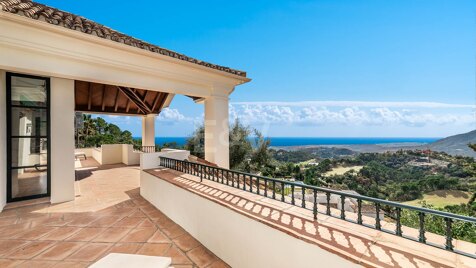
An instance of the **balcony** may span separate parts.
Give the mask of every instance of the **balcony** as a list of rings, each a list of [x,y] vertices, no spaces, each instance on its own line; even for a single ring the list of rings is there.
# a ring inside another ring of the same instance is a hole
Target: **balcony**
[[[341,195],[340,191],[328,195],[324,191],[317,193],[315,199],[302,202],[298,195],[292,195],[287,189],[294,188],[294,192],[298,192],[298,185],[281,185],[281,181],[232,171],[196,162],[181,161],[176,159],[192,159],[186,151],[167,150],[163,152],[141,154],[141,167],[122,164],[101,165],[91,157],[77,162],[76,200],[57,204],[50,204],[48,200],[6,207],[0,215],[0,267],[23,265],[43,265],[47,267],[86,267],[109,253],[116,252],[171,257],[173,267],[314,267],[318,264],[327,267],[476,267],[476,259],[470,255],[476,253],[475,245],[468,242],[451,239],[452,250],[445,248],[449,241],[445,236],[424,232],[425,242],[417,241],[422,233],[417,229],[401,226],[402,238],[390,231],[397,230],[396,222],[390,220],[383,211],[376,218],[377,213],[358,213],[362,196],[354,197],[352,193],[345,193],[344,205],[325,202]],[[377,220],[380,224],[380,229],[376,229]],[[416,241],[407,239],[412,236]]]

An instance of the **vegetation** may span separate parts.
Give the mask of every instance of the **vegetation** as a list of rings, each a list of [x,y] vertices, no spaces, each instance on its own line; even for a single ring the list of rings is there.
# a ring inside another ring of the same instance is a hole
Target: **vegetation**
[[[135,145],[140,144],[140,141],[134,140],[131,132],[126,130],[122,131],[118,126],[114,124],[108,123],[101,117],[93,118],[89,115],[83,115],[83,119],[84,123],[82,128],[78,128],[75,132],[75,136],[76,148],[98,147],[104,144],[131,144]]]

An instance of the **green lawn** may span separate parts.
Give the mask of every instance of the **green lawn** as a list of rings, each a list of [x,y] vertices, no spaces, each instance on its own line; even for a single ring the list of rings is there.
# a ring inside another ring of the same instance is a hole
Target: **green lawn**
[[[442,208],[449,205],[458,205],[463,203],[467,203],[471,197],[471,193],[462,191],[452,190],[440,190],[436,191],[424,194],[423,198],[405,202],[403,203],[406,204],[416,206],[421,206],[420,202],[423,200],[427,203],[439,208]]]

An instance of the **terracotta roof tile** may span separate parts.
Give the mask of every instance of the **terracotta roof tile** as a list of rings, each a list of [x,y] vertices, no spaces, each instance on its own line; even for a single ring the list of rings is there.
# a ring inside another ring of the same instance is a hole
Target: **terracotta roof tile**
[[[0,0],[0,4],[1,10],[10,13],[45,22],[70,29],[128,45],[146,50],[163,55],[189,62],[239,76],[246,77],[246,72],[241,71],[199,60],[143,41],[124,34],[100,24],[82,17],[51,7],[38,3],[27,0]]]

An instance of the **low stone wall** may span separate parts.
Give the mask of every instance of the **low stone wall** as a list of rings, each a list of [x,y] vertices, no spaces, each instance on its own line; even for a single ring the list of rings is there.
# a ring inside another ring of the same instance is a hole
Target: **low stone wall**
[[[146,172],[141,170],[140,192],[142,196],[183,228],[220,258],[233,267],[273,267],[278,268],[283,267],[361,267],[337,255],[325,250],[314,244],[308,243],[230,209],[189,191],[179,187]]]

